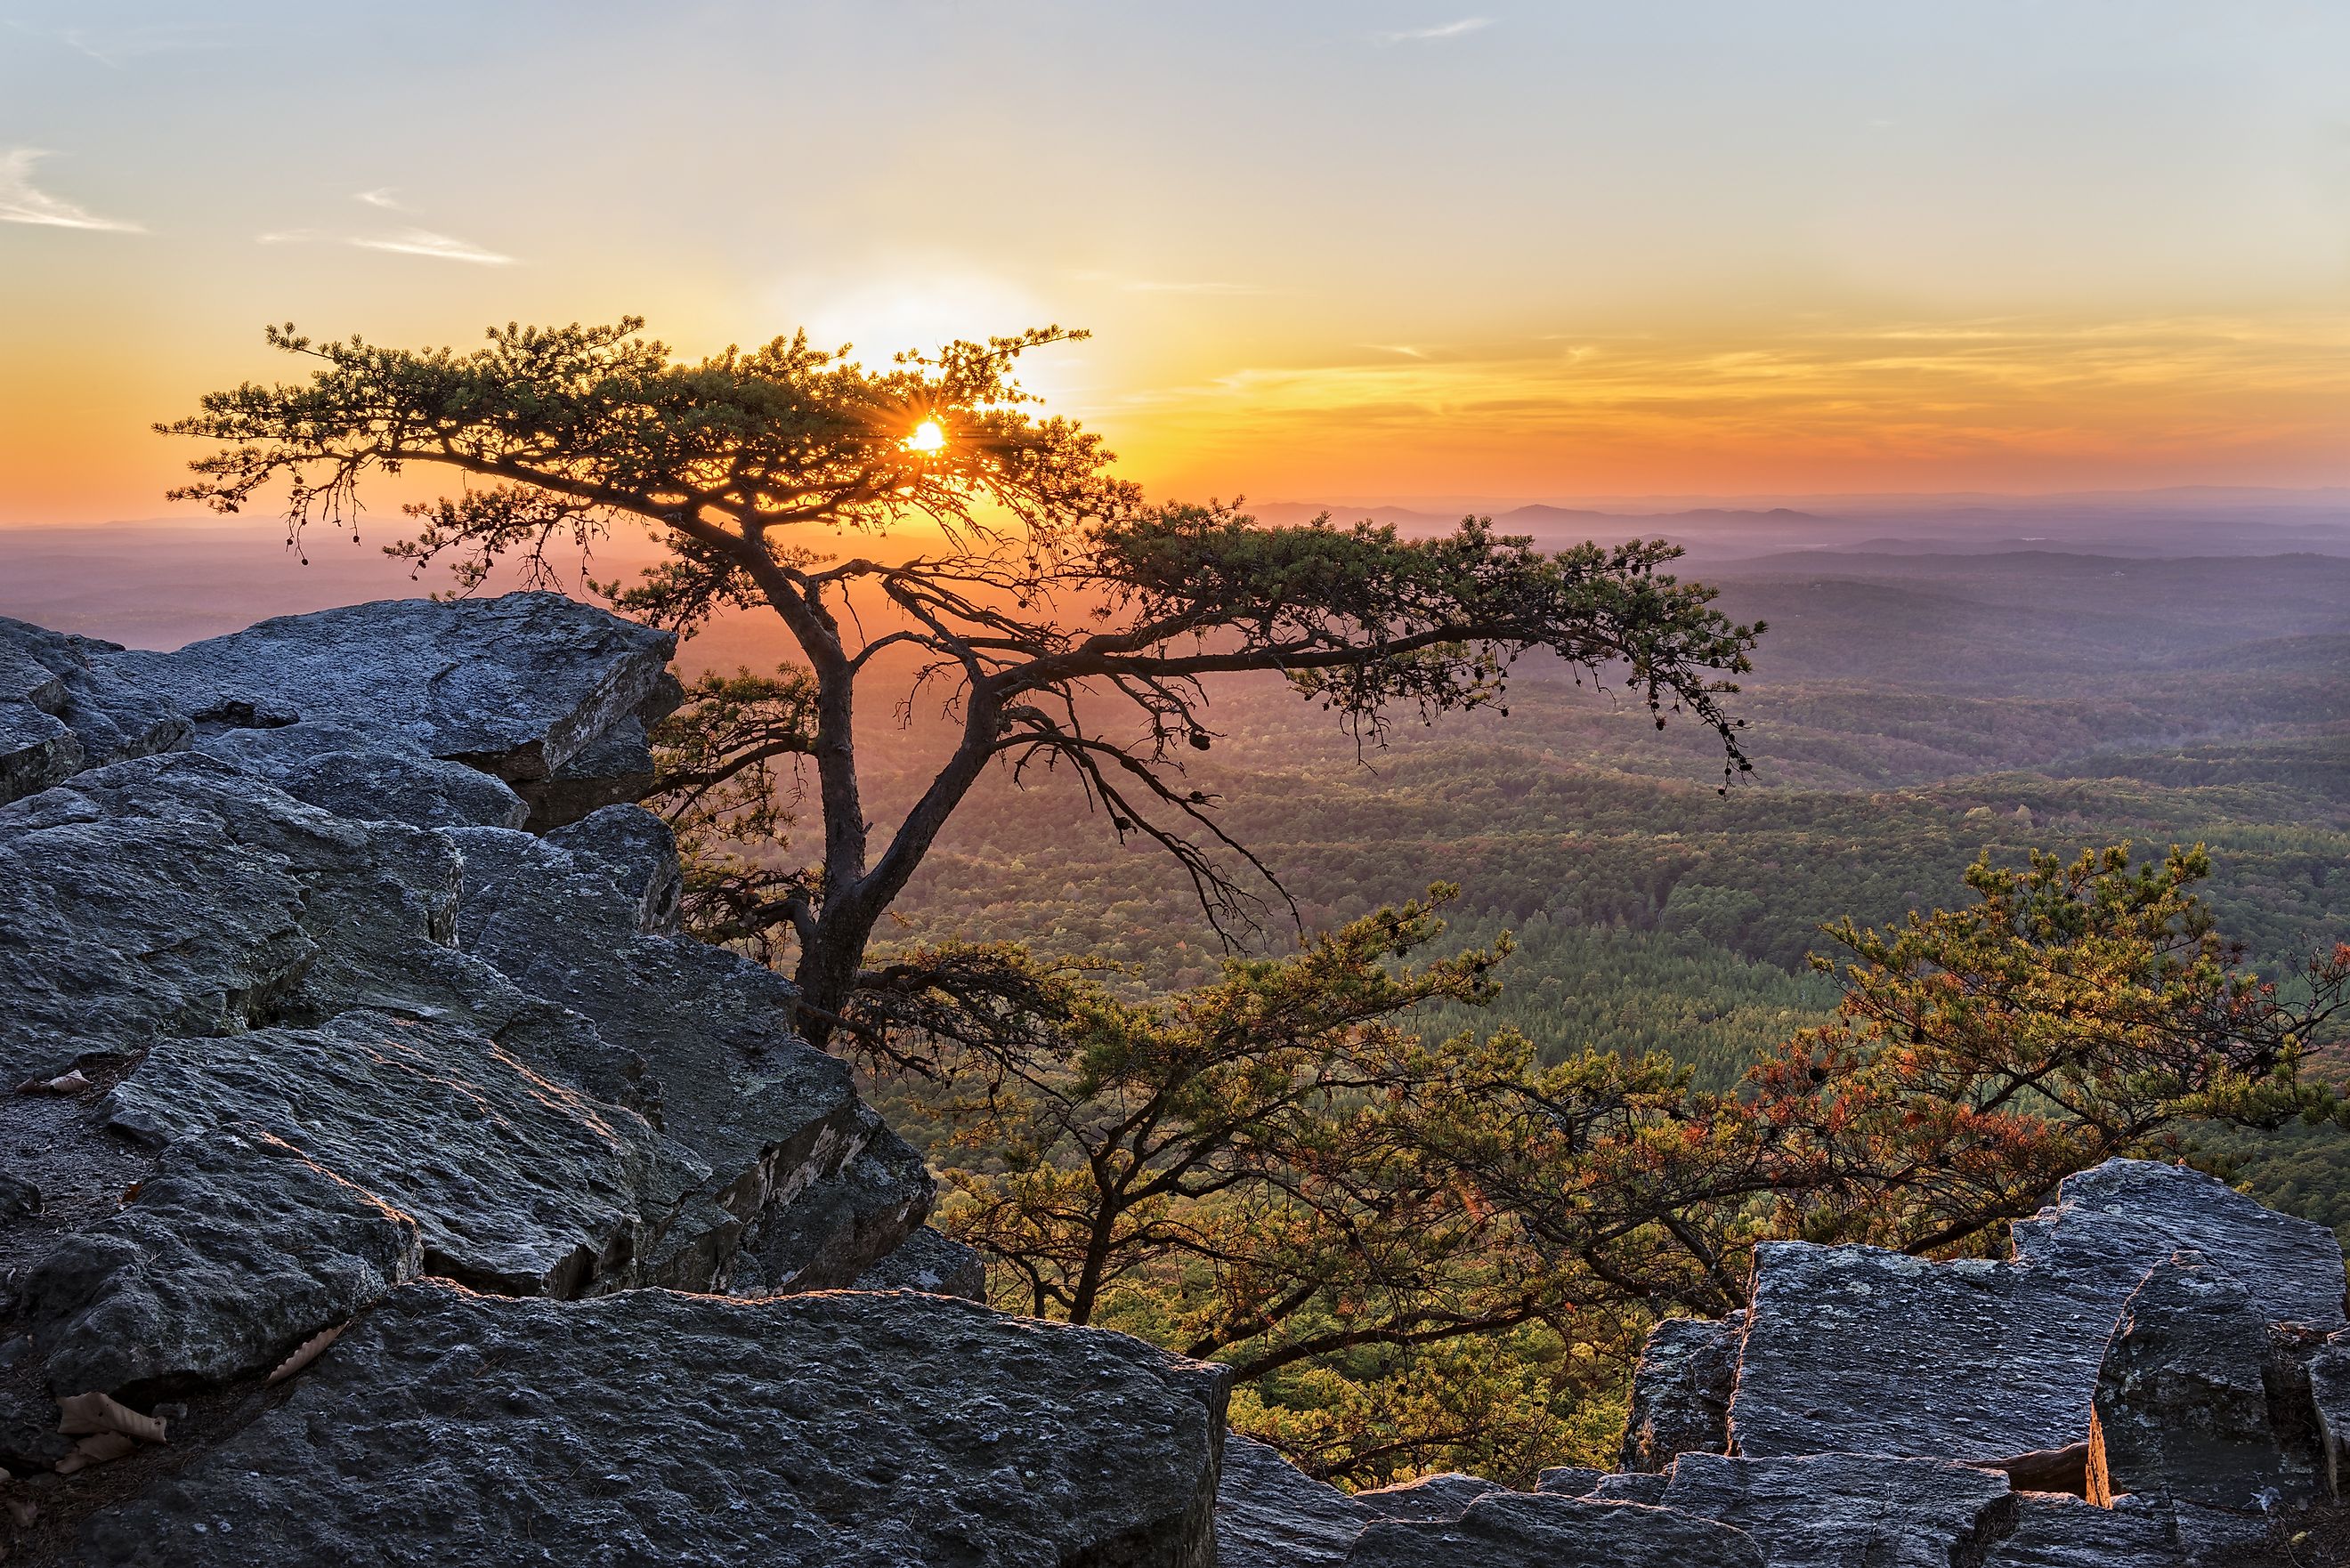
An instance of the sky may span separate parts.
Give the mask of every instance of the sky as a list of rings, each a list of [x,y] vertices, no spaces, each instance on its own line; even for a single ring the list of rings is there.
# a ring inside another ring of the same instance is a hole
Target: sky
[[[261,342],[264,322],[407,345],[473,342],[489,324],[649,317],[650,333],[691,356],[798,329],[872,353],[1055,322],[1095,334],[1034,361],[1029,384],[1096,429],[1154,494],[1189,498],[1572,497],[2345,484],[2350,471],[2350,5],[2164,0],[858,0],[816,4],[109,4],[0,3],[0,525],[159,516],[186,452],[150,431],[211,389],[286,371]]]

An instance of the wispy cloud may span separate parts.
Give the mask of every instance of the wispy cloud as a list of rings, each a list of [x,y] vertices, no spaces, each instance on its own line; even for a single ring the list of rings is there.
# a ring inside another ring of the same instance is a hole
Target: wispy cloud
[[[364,204],[384,210],[401,211],[406,210],[401,203],[394,199],[392,187],[383,187],[355,192],[352,199]]]
[[[388,236],[356,236],[347,243],[360,248],[489,265],[512,265],[516,258],[489,251],[461,239],[421,229],[408,229]]]
[[[143,226],[136,223],[100,217],[78,205],[46,193],[36,187],[31,180],[35,165],[48,153],[37,149],[19,148],[0,152],[0,222],[88,230],[143,233]]]
[[[458,238],[421,229],[408,229],[387,234],[342,235],[316,229],[288,229],[265,232],[255,235],[255,243],[266,245],[321,243],[334,243],[381,252],[488,265],[508,265],[516,264],[515,257],[495,253]]]
[[[119,69],[130,59],[160,54],[220,47],[225,43],[221,27],[203,25],[168,25],[108,29],[74,28],[45,29],[9,20],[5,26],[26,36],[46,39],[110,68]]]
[[[1426,27],[1379,32],[1373,35],[1373,41],[1382,47],[1408,43],[1446,41],[1484,29],[1493,25],[1492,17],[1472,16]]]

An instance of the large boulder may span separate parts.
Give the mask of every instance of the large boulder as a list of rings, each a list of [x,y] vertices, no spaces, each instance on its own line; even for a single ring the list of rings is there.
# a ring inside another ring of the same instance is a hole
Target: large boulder
[[[422,1282],[396,1291],[333,1345],[281,1406],[84,1526],[81,1552],[91,1565],[244,1568],[254,1563],[355,1563],[439,1568],[455,1563],[927,1565],[955,1563],[1063,1568],[1211,1568],[1225,1376],[1112,1333],[1013,1319],[935,1295],[838,1293],[752,1303],[645,1290],[576,1304],[483,1297]]]
[[[1742,1310],[1720,1320],[1669,1317],[1650,1331],[1635,1371],[1618,1465],[1625,1471],[1661,1472],[1682,1452],[1727,1452],[1729,1410],[1737,1378],[1739,1343],[1747,1317]]]
[[[2199,1172],[2122,1159],[2068,1179],[2052,1207],[2016,1226],[2014,1260],[1934,1262],[1873,1248],[1779,1242],[1758,1247],[1750,1321],[1742,1339],[1729,1429],[1737,1452],[1760,1458],[1843,1451],[1953,1459],[2016,1468],[2019,1484],[2054,1486],[2083,1463],[2098,1366],[2124,1303],[2145,1273],[2180,1245],[2200,1245],[2214,1267],[2239,1276],[2263,1316],[2340,1327],[2343,1266],[2339,1244],[2325,1227],[2276,1214]]]
[[[2088,1492],[2092,1501],[2107,1502],[2119,1494],[2137,1494],[2240,1511],[2262,1511],[2287,1501],[2306,1501],[2313,1480],[2308,1463],[2279,1443],[2270,1409],[2268,1324],[2245,1284],[2209,1264],[2199,1253],[2182,1251],[2155,1267],[2129,1298],[2097,1377],[2090,1438]]]
[[[1766,1556],[1752,1537],[1731,1526],[1674,1510],[1547,1495],[1496,1492],[1475,1501],[1458,1520],[1436,1521],[1386,1520],[1367,1526],[1346,1562],[1351,1568],[1765,1568]]]
[[[676,638],[554,593],[524,591],[489,599],[381,601],[272,619],[169,653],[120,651],[97,660],[106,670],[142,684],[201,723],[234,728],[325,721],[351,724],[436,758],[464,763],[519,785],[545,782],[616,728],[673,708],[681,691],[668,669]]]
[[[1970,1560],[2007,1532],[2013,1522],[2015,1501],[2004,1475],[1943,1461],[1839,1454],[1788,1459],[1749,1459],[1690,1452],[1676,1461],[1662,1506],[1734,1526],[1754,1540],[1773,1564],[1866,1564],[1869,1568],[1941,1568]]]
[[[1222,1476],[1215,1515],[1219,1568],[1338,1568],[1367,1525],[1377,1516],[1358,1500],[1299,1470],[1272,1447],[1232,1434],[1224,1439]]]

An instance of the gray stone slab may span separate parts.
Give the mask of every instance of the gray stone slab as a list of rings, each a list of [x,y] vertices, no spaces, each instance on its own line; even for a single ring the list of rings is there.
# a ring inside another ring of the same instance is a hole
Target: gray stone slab
[[[272,1017],[298,986],[350,998],[372,989],[365,976],[413,948],[440,946],[454,936],[459,858],[446,840],[416,828],[348,821],[307,806],[213,758],[181,753],[95,768],[0,809],[0,1077],[52,1076],[86,1053],[128,1054],[162,1034],[226,1034]]]
[[[1335,1568],[1344,1563],[1357,1536],[1377,1515],[1353,1497],[1299,1470],[1272,1447],[1232,1434],[1224,1439],[1222,1469],[1215,1517],[1219,1568]]]
[[[2183,1250],[2154,1268],[2129,1298],[2103,1362],[2095,1390],[2088,1469],[2089,1498],[2101,1503],[2121,1494],[2137,1494],[2239,1511],[2263,1511],[2310,1497],[2314,1479],[2306,1463],[2281,1445],[2271,1423],[2267,1375],[2269,1324],[2244,1283]]]
[[[2338,1327],[2342,1269],[2339,1245],[2326,1228],[2272,1213],[2207,1176],[2150,1162],[2115,1161],[2066,1180],[2054,1205],[2015,1227],[2016,1259],[1936,1263],[1872,1248],[1768,1242],[1757,1249],[1754,1290],[1729,1422],[1737,1451],[1761,1457],[1850,1450],[2002,1463],[2030,1455],[2048,1462],[2086,1442],[2096,1370],[2124,1302],[2144,1274],[2186,1238],[2199,1239],[2215,1266],[2241,1277],[2262,1313]]]
[[[0,805],[53,784],[85,767],[173,750],[184,744],[190,729],[185,716],[168,698],[109,669],[107,660],[122,651],[118,645],[54,631],[0,617]]]
[[[255,1563],[433,1565],[522,1562],[901,1568],[961,1563],[1058,1568],[1212,1568],[1224,1374],[1107,1332],[1010,1318],[939,1296],[836,1293],[752,1303],[645,1290],[579,1303],[500,1300],[425,1282],[395,1291],[299,1378],[290,1397],[225,1442],[87,1521],[80,1549],[91,1565],[246,1568]]]
[[[1475,1501],[1486,1495],[1508,1490],[1490,1480],[1454,1471],[1422,1477],[1382,1488],[1356,1492],[1355,1501],[1379,1518],[1424,1521],[1446,1521],[1459,1519]]]
[[[173,1390],[266,1371],[313,1334],[341,1322],[421,1272],[422,1251],[417,1222],[256,1127],[229,1124],[174,1144],[120,1214],[60,1240],[23,1286],[24,1304],[51,1393],[60,1397],[138,1385]]]
[[[1456,1521],[1379,1521],[1364,1529],[1347,1562],[1350,1568],[1765,1568],[1765,1557],[1752,1538],[1731,1526],[1675,1511],[1636,1504],[1503,1491],[1479,1500]]]
[[[480,769],[434,757],[421,749],[345,722],[312,722],[269,728],[228,729],[199,737],[192,746],[268,781],[296,799],[348,818],[402,822],[421,826],[521,826],[527,816],[527,805],[508,785]]]
[[[2102,1507],[2077,1497],[2043,1493],[2020,1495],[2016,1521],[2011,1532],[1990,1547],[1979,1568],[2186,1568],[2169,1510],[2129,1500],[2118,1510]]]
[[[624,721],[668,711],[680,692],[667,668],[676,639],[555,593],[524,592],[487,599],[381,601],[273,619],[170,653],[124,651],[99,659],[99,667],[147,686],[200,722],[239,728],[311,720],[355,724],[440,758],[467,763],[512,782],[543,781]]]
[[[1584,1467],[1553,1467],[1543,1470],[1538,1477],[1535,1490],[1544,1494],[1580,1497],[1591,1495],[1609,1472]]]
[[[297,1148],[321,1167],[413,1218],[421,1231],[427,1271],[508,1294],[574,1295],[608,1279],[628,1280],[630,1260],[678,1205],[691,1170],[670,1164],[659,1135],[639,1117],[543,1076],[495,1043],[460,1026],[355,1012],[317,1029],[266,1029],[223,1038],[161,1041],[104,1102],[112,1127],[152,1145],[209,1135],[235,1122],[252,1123]]]
[[[1944,1568],[1965,1561],[2007,1533],[2014,1520],[2015,1500],[2003,1475],[1940,1461],[1842,1454],[1791,1459],[1752,1459],[1689,1453],[1676,1462],[1662,1506],[1735,1526],[1752,1537],[1775,1566],[1865,1564],[1869,1568]]]
[[[1729,1446],[1728,1421],[1746,1314],[1740,1312],[1720,1320],[1669,1318],[1654,1325],[1634,1374],[1618,1468],[1629,1471],[1662,1472],[1683,1451],[1726,1453]]]
[[[1598,1501],[1624,1501],[1653,1505],[1661,1503],[1669,1483],[1669,1474],[1650,1472],[1616,1472],[1602,1476],[1586,1495]]]
[[[853,1284],[858,1290],[911,1289],[981,1302],[986,1300],[984,1259],[978,1251],[926,1225],[914,1230],[895,1250],[868,1269]]]

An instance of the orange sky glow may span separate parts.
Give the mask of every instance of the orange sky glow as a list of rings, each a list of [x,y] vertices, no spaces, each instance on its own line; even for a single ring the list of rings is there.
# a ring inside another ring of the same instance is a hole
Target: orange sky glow
[[[471,342],[488,323],[649,317],[651,333],[692,356],[798,328],[877,353],[1058,321],[1096,334],[1035,359],[1030,385],[1108,438],[1128,472],[1163,497],[1363,500],[2343,485],[2350,472],[2350,12],[2300,4],[2145,5],[1499,6],[1475,12],[1399,5],[1123,6],[712,5],[668,22],[599,7],[422,5],[369,19],[255,1],[189,23],[178,9],[17,6],[0,48],[0,526],[158,516],[189,452],[149,431],[210,388],[283,374],[260,323],[414,345]],[[352,60],[337,112],[321,119],[305,61]],[[667,83],[657,103],[577,90],[615,78]]]

